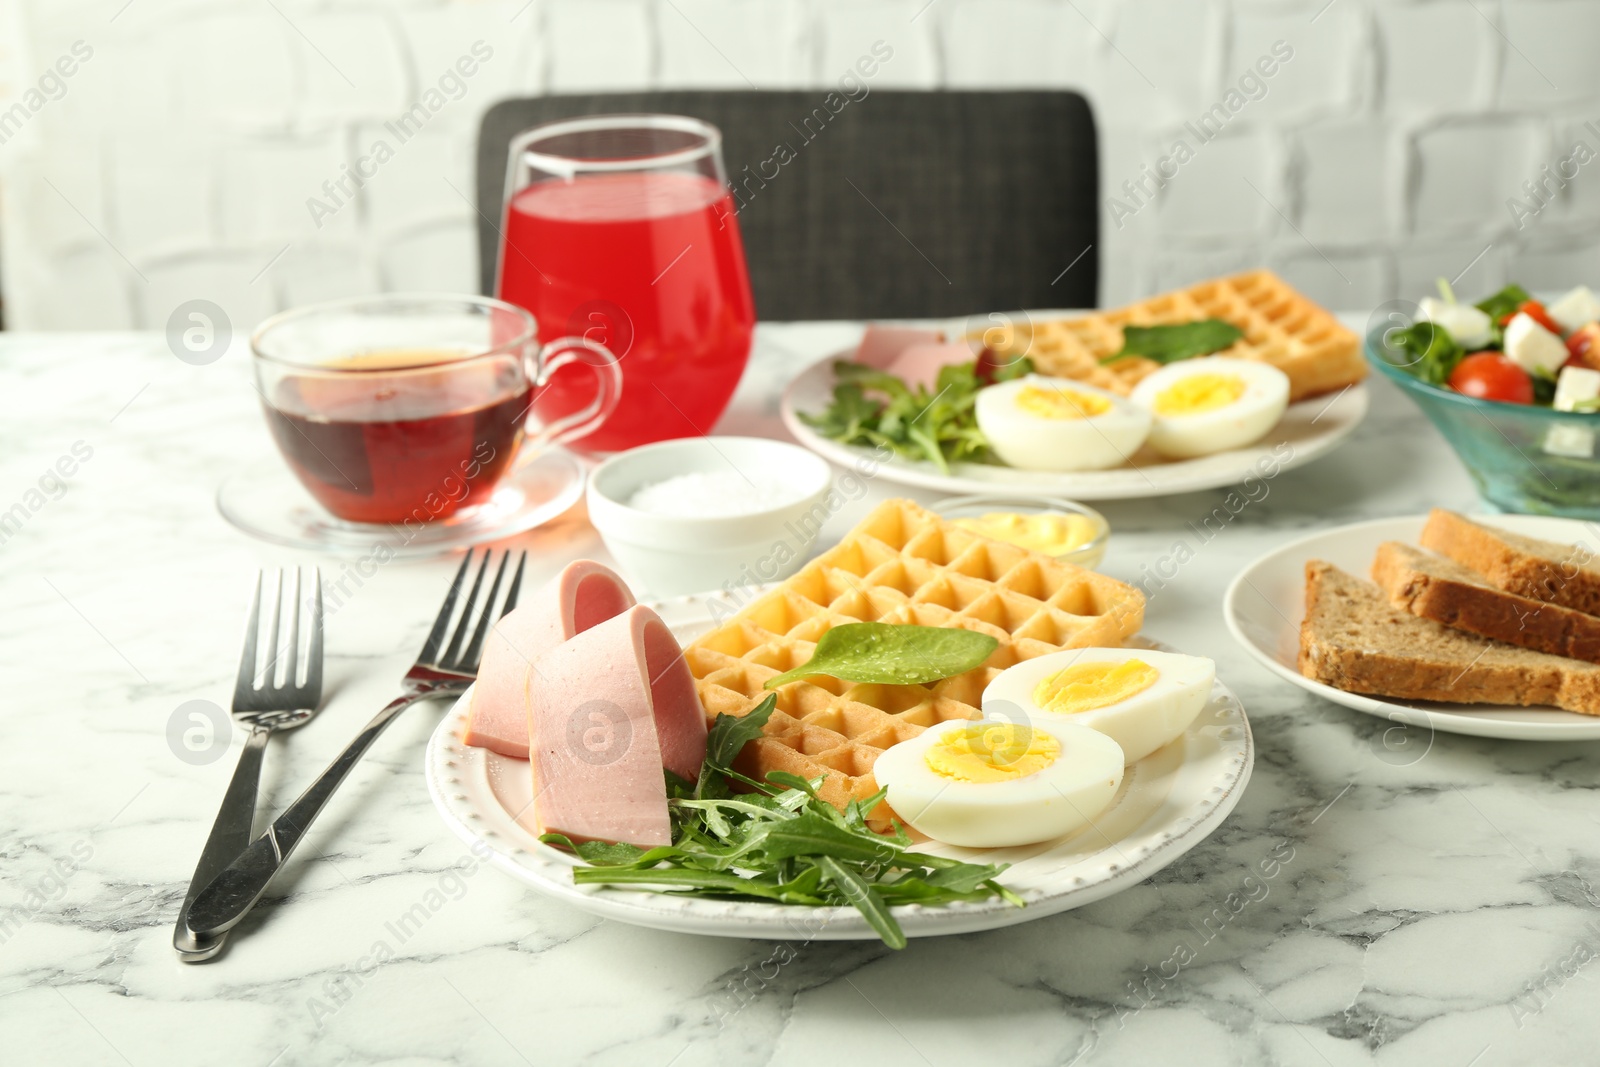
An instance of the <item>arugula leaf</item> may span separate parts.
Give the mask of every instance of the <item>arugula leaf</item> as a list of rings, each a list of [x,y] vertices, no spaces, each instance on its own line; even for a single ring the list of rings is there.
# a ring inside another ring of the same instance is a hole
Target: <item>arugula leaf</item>
[[[1407,327],[1386,330],[1379,340],[1379,345],[1387,361],[1392,365],[1432,384],[1442,386],[1466,353],[1446,330],[1428,321],[1419,321]]]
[[[708,733],[706,757],[701,770],[697,795],[703,795],[707,781],[719,772],[725,773],[730,770],[737,756],[747,742],[760,736],[776,705],[776,696],[768,697],[744,716],[717,715]]]
[[[763,688],[771,689],[811,675],[827,675],[846,681],[883,684],[923,684],[961,674],[982,664],[999,645],[992,636],[959,628],[866,622],[837,625],[823,634],[809,662],[769,679]]]
[[[1501,318],[1515,313],[1522,304],[1532,299],[1531,295],[1521,286],[1513,283],[1494,294],[1477,303],[1476,307],[1488,315],[1497,327]]]
[[[1219,319],[1207,319],[1196,322],[1148,326],[1124,326],[1122,350],[1100,361],[1106,363],[1132,356],[1141,356],[1163,365],[1185,359],[1212,354],[1229,347],[1244,337],[1244,332],[1232,324]]]
[[[946,474],[951,462],[996,462],[988,442],[977,425],[975,411],[976,392],[987,385],[1033,373],[1033,363],[1024,356],[1003,365],[981,359],[941,367],[934,387],[912,386],[892,374],[850,361],[834,362],[835,380],[832,403],[820,413],[801,413],[799,418],[825,437],[847,444],[885,447],[906,458],[929,462]]]
[[[883,901],[857,872],[827,854],[814,860],[825,881],[835,886],[862,914],[888,947],[895,949],[905,948],[907,941],[905,934]]]
[[[636,863],[647,851],[631,844],[592,841],[574,843],[564,835],[556,833],[548,833],[540,836],[541,841],[572,851],[588,863],[598,866],[621,866]]]

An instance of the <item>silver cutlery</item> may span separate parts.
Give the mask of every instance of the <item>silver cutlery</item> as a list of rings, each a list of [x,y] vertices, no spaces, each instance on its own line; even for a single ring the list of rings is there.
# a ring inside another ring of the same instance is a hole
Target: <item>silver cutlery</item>
[[[498,611],[496,605],[511,553],[505,550],[480,610],[477,600],[492,563],[493,551],[486,550],[452,635],[451,624],[460,591],[474,559],[470,550],[454,579],[418,659],[402,679],[403,694],[378,713],[324,772],[279,818],[197,894],[188,912],[189,927],[207,936],[220,936],[245,917],[264,893],[271,879],[281,870],[331,796],[384,729],[407,708],[428,698],[460,695],[474,681],[490,626],[515,606],[526,560],[526,552],[519,553],[517,567]]]
[[[300,653],[300,629],[302,610],[302,573],[296,568],[289,614],[289,637],[283,655],[278,643],[284,608],[285,572],[277,571],[264,667],[259,668],[258,641],[262,620],[262,593],[268,574],[259,571],[232,703],[232,720],[248,731],[246,742],[195,870],[174,928],[173,947],[184,962],[200,962],[214,957],[223,947],[226,935],[202,936],[188,925],[188,913],[196,895],[250,844],[265,748],[272,734],[304,725],[315,713],[321,700],[323,652],[323,608],[320,571],[311,572],[316,591],[309,609],[309,637],[303,662]],[[285,660],[284,678],[278,681],[279,665]]]

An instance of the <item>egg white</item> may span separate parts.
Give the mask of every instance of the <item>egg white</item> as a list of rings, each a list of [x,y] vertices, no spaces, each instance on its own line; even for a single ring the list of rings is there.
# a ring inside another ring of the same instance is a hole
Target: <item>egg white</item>
[[[1067,722],[1051,722],[1037,728],[1058,740],[1062,751],[1051,764],[1028,776],[1000,782],[970,782],[946,777],[929,768],[925,756],[947,733],[972,725],[965,721],[951,721],[932,726],[918,736],[896,744],[877,758],[872,771],[879,785],[887,789],[887,801],[901,820],[934,840],[957,846],[979,848],[1006,847],[1056,839],[1081,829],[1108,807],[1123,779],[1125,759],[1120,748],[1107,734]]]
[[[1113,393],[1072,380],[1032,375],[980,389],[976,397],[975,412],[978,425],[1003,463],[1019,469],[1057,471],[1098,470],[1126,464],[1143,443],[1152,426],[1150,412]],[[1028,386],[1094,395],[1110,402],[1111,408],[1101,414],[1078,418],[1058,419],[1039,416],[1022,409],[1017,402],[1018,394]]]
[[[1088,648],[1061,651],[1023,661],[1003,671],[985,689],[981,698],[984,716],[1022,722],[1052,732],[1067,724],[1076,724],[1102,732],[1117,742],[1130,764],[1169,744],[1183,734],[1207,703],[1215,678],[1215,663],[1208,658],[1141,649],[1117,648]],[[1034,699],[1034,692],[1042,680],[1075,665],[1097,663],[1117,664],[1136,658],[1157,670],[1159,678],[1148,688],[1117,703],[1084,712],[1067,713],[1043,709]]]
[[[1256,361],[1222,357],[1204,357],[1172,363],[1155,371],[1135,386],[1130,401],[1150,411],[1153,421],[1148,440],[1152,448],[1168,458],[1191,458],[1242,447],[1260,440],[1279,422],[1288,404],[1290,383],[1287,375],[1271,365]],[[1157,397],[1175,384],[1197,374],[1221,374],[1242,379],[1246,389],[1236,401],[1207,412],[1163,415],[1155,411]]]

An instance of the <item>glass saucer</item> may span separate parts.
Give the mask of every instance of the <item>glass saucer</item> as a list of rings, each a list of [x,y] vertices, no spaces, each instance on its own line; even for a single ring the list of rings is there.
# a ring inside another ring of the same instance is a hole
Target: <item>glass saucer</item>
[[[280,461],[255,467],[225,479],[215,497],[219,512],[228,522],[254,538],[287,547],[342,556],[367,556],[387,552],[386,558],[423,558],[516,535],[559,517],[582,498],[587,470],[574,455],[553,448],[509,473],[489,501],[447,518],[423,524],[370,524],[350,522],[334,517],[318,504]]]

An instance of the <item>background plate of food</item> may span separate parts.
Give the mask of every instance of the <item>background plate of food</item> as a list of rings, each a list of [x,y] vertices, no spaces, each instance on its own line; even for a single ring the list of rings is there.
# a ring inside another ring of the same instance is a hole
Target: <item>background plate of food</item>
[[[1403,724],[1476,736],[1545,741],[1600,740],[1600,567],[1600,528],[1592,523],[1542,516],[1490,515],[1465,517],[1437,509],[1428,516],[1375,520],[1332,529],[1289,543],[1241,571],[1226,593],[1223,609],[1229,628],[1242,646],[1276,675],[1336,703]]]
[[[878,472],[892,482],[949,492],[1046,493],[1090,500],[1150,497],[1221,487],[1305,464],[1335,448],[1358,427],[1368,409],[1359,339],[1330,314],[1305,299],[1268,271],[1207,282],[1113,311],[1038,321],[1010,322],[977,334],[870,325],[858,349],[808,367],[785,388],[780,410],[787,428],[807,447],[844,466],[885,447],[894,453]]]

